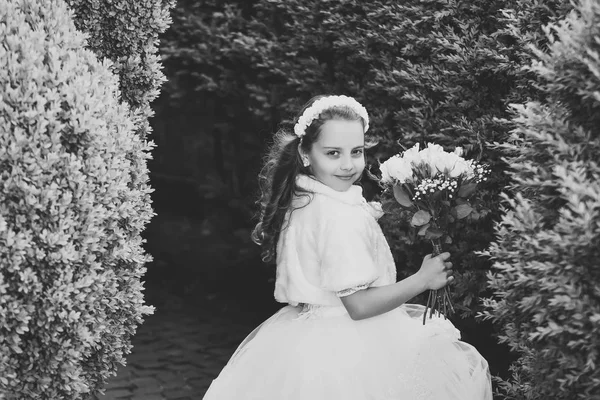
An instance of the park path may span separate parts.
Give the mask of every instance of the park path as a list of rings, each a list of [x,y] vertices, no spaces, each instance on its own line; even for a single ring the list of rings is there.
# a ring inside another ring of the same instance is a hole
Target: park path
[[[239,344],[260,322],[262,318],[268,318],[265,311],[252,315],[235,308],[229,307],[218,309],[214,307],[193,308],[185,305],[173,306],[174,301],[169,301],[170,307],[157,307],[155,314],[148,316],[132,340],[133,346],[132,353],[127,356],[127,365],[119,368],[117,375],[109,380],[105,394],[95,398],[99,400],[201,400],[212,381],[217,376]]]

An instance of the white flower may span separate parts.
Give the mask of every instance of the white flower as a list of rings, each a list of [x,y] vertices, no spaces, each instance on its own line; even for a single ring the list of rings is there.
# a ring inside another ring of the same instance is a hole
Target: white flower
[[[457,148],[453,153],[445,152],[441,146],[433,144],[428,144],[428,147],[420,152],[423,160],[426,161],[430,168],[430,172],[434,175],[439,172],[446,174],[452,178],[456,178],[462,175],[469,177],[473,176],[473,169],[470,161],[468,162],[461,157],[462,152],[462,148]]]
[[[419,149],[420,146],[418,142],[416,145],[415,145],[411,148],[407,150],[402,154],[402,158],[408,162],[409,164],[414,163],[414,165],[416,165],[420,164],[421,160]]]
[[[460,157],[462,157],[464,153],[464,151],[462,147],[456,147],[454,151],[454,155],[455,154]]]
[[[386,183],[396,182],[399,183],[403,183],[413,178],[413,170],[411,164],[406,160],[402,157],[396,155],[387,160],[379,166],[382,173],[382,181]]]
[[[419,152],[419,155],[423,163],[427,165],[432,176],[434,176],[439,172],[443,172],[448,169],[451,164],[453,160],[449,156],[450,154],[444,151],[442,147],[438,145],[429,143],[427,147]]]
[[[452,152],[446,152],[439,144],[428,143],[426,148],[419,150],[419,144],[417,144],[400,155],[394,156],[387,160],[380,166],[382,174],[382,181],[386,183],[394,182],[403,183],[414,178],[413,168],[425,165],[429,170],[432,177],[434,177],[439,173],[443,174],[450,178],[457,178],[461,176],[468,178],[474,177],[475,173],[472,160],[466,160],[461,157],[462,152],[462,148],[458,147]]]
[[[460,158],[455,161],[453,168],[449,170],[449,175],[453,178],[457,178],[462,175],[467,175],[472,172],[472,168],[466,163],[464,159]]]

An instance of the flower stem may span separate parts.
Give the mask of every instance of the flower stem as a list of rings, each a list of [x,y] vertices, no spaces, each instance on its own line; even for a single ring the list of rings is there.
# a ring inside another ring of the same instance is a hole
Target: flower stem
[[[423,315],[423,325],[425,325],[426,318],[427,314],[427,309],[429,306],[431,300],[432,292],[433,291],[429,291],[428,296],[427,304],[425,310],[424,314]]]
[[[447,287],[444,287],[438,291],[439,290],[430,290],[423,318],[423,324],[425,326],[428,309],[431,308],[429,311],[429,318],[432,318],[433,314],[437,311],[438,317],[442,315],[447,319],[447,316],[454,313],[454,309],[451,302]],[[443,252],[441,240],[439,238],[431,240],[433,248],[432,257],[437,256]]]

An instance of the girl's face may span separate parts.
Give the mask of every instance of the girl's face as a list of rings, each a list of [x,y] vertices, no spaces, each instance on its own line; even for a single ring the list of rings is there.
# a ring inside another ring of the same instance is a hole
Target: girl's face
[[[322,125],[318,140],[314,142],[309,153],[304,155],[309,158],[311,171],[316,179],[337,191],[347,191],[355,181],[359,179],[365,167],[363,126],[359,121],[337,120],[329,120]]]

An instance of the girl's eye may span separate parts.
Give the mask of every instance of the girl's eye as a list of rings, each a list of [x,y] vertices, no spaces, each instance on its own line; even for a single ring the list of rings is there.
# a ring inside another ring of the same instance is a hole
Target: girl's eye
[[[327,152],[327,155],[331,156],[335,156],[339,155],[340,152],[335,150],[334,150]],[[364,151],[362,150],[364,149],[358,149],[353,151],[353,154],[360,155],[362,155]]]

